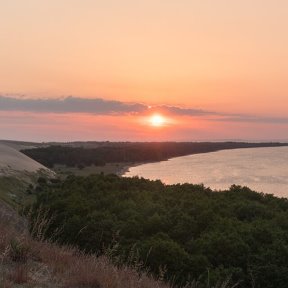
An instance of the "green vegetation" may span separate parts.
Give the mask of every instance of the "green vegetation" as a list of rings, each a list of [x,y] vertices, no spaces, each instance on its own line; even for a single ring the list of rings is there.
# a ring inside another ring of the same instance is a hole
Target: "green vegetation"
[[[33,226],[34,237],[32,239],[27,230],[27,225],[29,218],[25,220],[20,217],[16,212],[4,205],[0,202],[0,288],[85,288],[110,288],[114,287],[121,288],[173,288],[159,279],[155,279],[146,273],[142,273],[132,268],[125,266],[119,268],[114,266],[109,257],[103,255],[100,257],[94,254],[86,254],[78,249],[73,247],[61,246],[51,242],[44,240],[41,236],[49,220],[45,218],[45,214],[39,213],[40,217]],[[230,284],[223,283],[223,288],[233,288]],[[197,286],[189,287],[190,288],[197,288]]]
[[[209,152],[227,149],[245,148],[266,147],[272,147],[287,146],[287,143],[252,143],[230,142],[176,142],[142,143],[132,143],[128,142],[124,143],[112,143],[108,142],[99,144],[99,147],[95,148],[74,147],[58,145],[40,148],[22,150],[23,153],[47,167],[52,168],[57,164],[61,165],[65,165],[69,167],[77,167],[81,169],[87,166],[95,165],[96,166],[103,166],[108,163],[118,163],[149,162],[165,160],[174,157],[192,154]]]
[[[25,197],[25,201],[27,198],[26,191],[28,184],[27,182],[23,181],[23,179],[18,179],[17,177],[11,176],[4,176],[0,177],[0,199],[14,207],[19,203],[23,203]]]
[[[57,174],[59,176],[63,178],[69,175],[84,176],[88,176],[94,174],[98,174],[102,173],[107,174],[121,174],[129,167],[135,165],[135,163],[107,163],[107,164],[99,166],[92,165],[90,166],[85,166],[85,167],[80,165],[72,167],[58,164],[54,165],[53,169]]]
[[[239,287],[246,288],[286,288],[288,281],[288,200],[254,192],[245,187],[232,186],[229,191],[214,192],[200,185],[185,184],[181,185],[165,185],[158,181],[135,178],[121,178],[114,175],[100,175],[85,177],[69,176],[65,181],[55,180],[51,182],[40,181],[36,189],[38,197],[33,209],[48,209],[52,220],[47,230],[47,237],[51,237],[53,231],[62,229],[58,239],[59,243],[76,245],[85,251],[101,254],[109,248],[115,263],[120,264],[141,262],[147,270],[154,274],[183,287],[194,279],[199,279],[199,287],[216,286],[219,279],[225,279],[231,275],[233,284],[239,282]]]
[[[26,205],[35,201],[35,195],[32,194],[34,187],[39,179],[46,179],[49,174],[46,173],[45,170],[40,170],[36,173],[24,171],[22,172],[18,171],[14,173],[15,175],[0,176],[0,199],[11,206],[15,208],[19,207],[23,205]],[[51,172],[50,174],[51,177]]]

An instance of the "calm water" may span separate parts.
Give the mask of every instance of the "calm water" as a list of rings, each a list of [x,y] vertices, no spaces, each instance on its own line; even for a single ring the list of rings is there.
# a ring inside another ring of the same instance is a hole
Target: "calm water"
[[[185,183],[185,182],[197,184],[202,183],[212,189],[224,189],[229,188],[232,184],[236,184],[249,187],[254,190],[266,193],[272,193],[277,196],[288,197],[288,147],[280,147],[278,148],[261,148],[245,149],[227,150],[202,154],[191,155],[182,157],[173,158],[169,160],[155,163],[145,164],[130,168],[130,171],[126,172],[124,176],[137,176],[155,180],[159,179],[168,184]]]

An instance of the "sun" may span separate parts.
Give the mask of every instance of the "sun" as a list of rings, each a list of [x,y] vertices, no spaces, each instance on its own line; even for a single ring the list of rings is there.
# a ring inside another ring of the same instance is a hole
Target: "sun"
[[[155,114],[151,116],[149,120],[150,125],[156,127],[161,127],[165,125],[166,121],[165,117],[161,116],[163,115],[157,114]]]

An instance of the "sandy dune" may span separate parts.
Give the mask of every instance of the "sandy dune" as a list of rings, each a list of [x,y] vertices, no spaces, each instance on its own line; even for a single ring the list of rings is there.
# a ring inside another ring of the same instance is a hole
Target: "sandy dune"
[[[18,172],[36,172],[40,170],[47,172],[49,174],[54,173],[39,163],[37,162],[25,155],[15,149],[4,144],[0,144],[0,176],[3,176],[12,175]]]

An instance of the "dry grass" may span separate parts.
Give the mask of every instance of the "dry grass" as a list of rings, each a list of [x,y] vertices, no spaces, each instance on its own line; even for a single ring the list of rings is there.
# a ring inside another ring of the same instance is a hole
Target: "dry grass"
[[[13,283],[6,279],[2,278],[0,278],[0,288],[12,288]]]
[[[60,246],[50,241],[44,241],[42,236],[49,220],[44,217],[35,221],[37,227],[33,227],[32,232],[38,239],[33,238],[24,230],[20,233],[15,217],[9,217],[9,213],[3,213],[0,205],[0,288],[22,288],[26,287],[65,288],[169,288],[170,286],[160,280],[156,280],[147,274],[138,272],[140,269],[125,267],[118,267],[112,264],[108,256],[87,255],[75,248],[66,246]],[[231,286],[228,280],[213,288],[232,288],[237,286]],[[193,284],[188,285],[184,288],[195,288],[199,287],[197,281]],[[45,213],[41,215],[49,215]]]
[[[17,224],[14,218],[0,211],[0,288],[25,287],[34,287],[91,288],[154,288],[168,288],[169,286],[161,281],[157,281],[144,274],[140,275],[137,271],[127,267],[118,268],[112,264],[108,257],[104,256],[100,257],[85,254],[73,247],[61,246],[48,241],[44,241],[42,237],[46,221],[44,216],[41,221],[36,220],[37,226],[32,229],[34,235],[38,237],[38,240],[34,239],[28,233],[22,232],[18,232]]]
[[[136,288],[161,287],[164,288],[169,286],[153,279],[144,274],[140,275],[134,270],[127,267],[118,268],[111,264],[108,258],[104,256],[102,257],[79,255],[77,258],[77,261],[73,262],[65,278],[65,287],[73,287],[110,288],[119,287],[132,288]]]
[[[8,276],[8,278],[12,283],[19,284],[27,283],[29,281],[29,277],[28,275],[29,269],[27,264],[21,264],[23,263],[16,265],[15,266],[15,267],[9,271]]]
[[[98,257],[94,255],[87,255],[74,248],[68,247],[61,247],[54,244],[42,242],[37,242],[33,249],[37,249],[37,254],[41,262],[46,264],[51,269],[56,278],[61,279],[63,288],[78,288],[82,287],[97,288],[133,288],[150,288],[154,287],[161,288],[168,288],[169,286],[160,281],[157,281],[144,274],[140,275],[137,271],[127,267],[118,268],[112,264],[108,257],[104,256]]]

